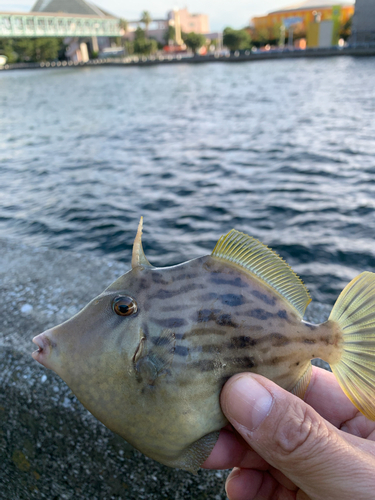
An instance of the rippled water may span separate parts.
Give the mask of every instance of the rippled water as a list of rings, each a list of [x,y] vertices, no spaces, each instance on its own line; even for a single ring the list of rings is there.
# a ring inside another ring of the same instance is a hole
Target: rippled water
[[[234,227],[258,238],[279,252],[303,278],[315,300],[332,302],[348,280],[364,269],[375,271],[375,64],[372,58],[333,58],[225,64],[161,66],[148,68],[97,68],[2,72],[0,78],[0,237],[12,237],[30,244],[83,252],[90,251],[130,262],[131,247],[140,214],[145,218],[144,247],[150,261],[156,265],[170,265],[209,253],[220,235]]]

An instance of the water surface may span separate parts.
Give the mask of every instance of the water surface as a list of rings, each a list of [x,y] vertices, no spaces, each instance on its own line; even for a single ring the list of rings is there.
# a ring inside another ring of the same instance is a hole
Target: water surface
[[[332,303],[347,281],[363,270],[375,271],[375,69],[374,58],[341,58],[270,61],[248,63],[160,66],[145,68],[85,68],[0,72],[0,237],[9,237],[28,244],[105,255],[130,263],[131,247],[140,215],[145,217],[144,247],[150,262],[159,266],[175,264],[211,252],[219,236],[234,227],[256,237],[276,250],[301,275],[315,300]]]

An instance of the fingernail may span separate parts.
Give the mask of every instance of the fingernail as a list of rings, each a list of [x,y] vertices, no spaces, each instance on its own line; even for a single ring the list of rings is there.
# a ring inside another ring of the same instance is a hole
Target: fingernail
[[[230,421],[234,420],[251,431],[255,430],[263,421],[269,413],[273,402],[273,397],[267,389],[253,378],[251,374],[247,374],[242,376],[230,383],[225,392],[225,405],[223,409]]]
[[[241,469],[236,467],[234,468],[233,468],[230,474],[227,478],[225,484],[225,489],[227,496],[229,496],[227,487],[228,487],[230,481],[235,478],[239,476],[241,473]]]

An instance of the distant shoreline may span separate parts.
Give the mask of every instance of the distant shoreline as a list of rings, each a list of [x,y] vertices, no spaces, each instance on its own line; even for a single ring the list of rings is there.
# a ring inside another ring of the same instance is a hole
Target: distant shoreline
[[[314,58],[344,56],[353,56],[358,57],[375,56],[375,47],[357,47],[339,48],[333,47],[333,48],[297,50],[271,51],[262,51],[246,53],[240,53],[228,55],[214,55],[183,57],[179,55],[151,56],[135,56],[120,58],[94,59],[84,63],[61,61],[34,63],[17,63],[0,66],[0,71],[5,71],[21,69],[48,69],[53,68],[57,69],[98,66],[121,66],[125,67],[144,66],[151,66],[165,64],[195,64],[224,62],[228,63],[237,62],[252,62],[268,60],[306,58]]]

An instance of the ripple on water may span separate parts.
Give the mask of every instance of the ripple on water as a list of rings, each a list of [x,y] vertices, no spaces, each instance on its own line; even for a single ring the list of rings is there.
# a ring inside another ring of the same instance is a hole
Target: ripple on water
[[[186,65],[146,68],[98,68],[69,72],[51,71],[0,73],[0,236],[11,236],[32,244],[79,251],[89,251],[130,262],[131,247],[140,214],[145,218],[144,246],[151,261],[157,265],[170,265],[210,252],[221,234],[235,227],[258,238],[271,246],[292,264],[311,290],[315,299],[332,302],[349,279],[364,269],[375,270],[375,202],[375,123],[373,116],[375,97],[375,68],[371,59],[338,58],[327,60],[290,60],[245,64]]]

